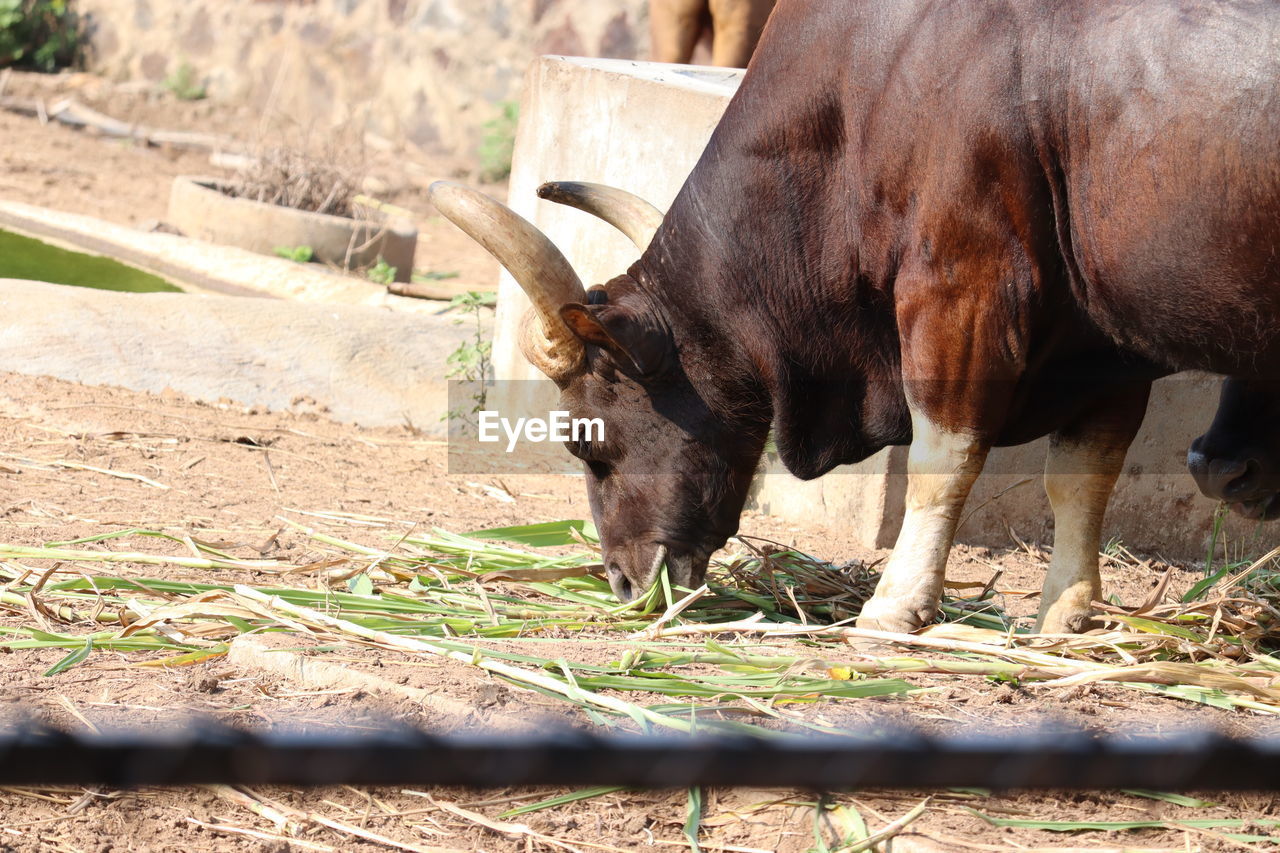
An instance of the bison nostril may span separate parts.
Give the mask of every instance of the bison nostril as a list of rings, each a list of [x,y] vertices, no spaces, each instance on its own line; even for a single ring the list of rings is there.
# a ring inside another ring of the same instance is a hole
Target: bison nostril
[[[610,561],[607,565],[606,570],[610,585],[617,598],[623,603],[630,602],[634,597],[634,588],[629,578],[627,578],[618,564],[614,561]]]
[[[1232,499],[1250,495],[1254,491],[1259,478],[1260,466],[1257,460],[1250,459],[1243,463],[1236,463],[1233,467],[1233,472],[1237,475],[1227,480],[1223,488],[1223,498]]]
[[[1188,459],[1189,467],[1201,490],[1207,496],[1217,499],[1229,499],[1244,485],[1239,482],[1240,478],[1246,475],[1249,469],[1248,463],[1239,459],[1206,457],[1202,454],[1192,453]]]

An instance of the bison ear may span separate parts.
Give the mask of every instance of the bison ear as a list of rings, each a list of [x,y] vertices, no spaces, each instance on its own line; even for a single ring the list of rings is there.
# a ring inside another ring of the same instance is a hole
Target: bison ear
[[[560,315],[567,327],[582,341],[608,351],[623,367],[630,366],[639,376],[651,376],[659,371],[669,350],[669,339],[658,326],[620,306],[601,304],[586,305],[572,303],[561,306]]]

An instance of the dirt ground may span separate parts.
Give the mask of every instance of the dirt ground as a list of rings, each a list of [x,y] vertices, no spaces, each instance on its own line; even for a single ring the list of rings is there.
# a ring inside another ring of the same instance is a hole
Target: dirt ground
[[[36,546],[133,528],[171,533],[175,543],[134,536],[111,541],[111,549],[184,552],[183,536],[214,543],[237,557],[280,556],[301,562],[318,546],[286,520],[385,549],[387,529],[471,529],[590,516],[580,480],[573,477],[480,478],[449,475],[443,445],[401,429],[359,429],[330,422],[311,412],[263,412],[220,401],[200,401],[0,373],[0,544]],[[217,787],[125,791],[60,788],[0,789],[0,849],[78,851],[169,850],[657,850],[690,847],[680,832],[687,815],[687,792],[616,792],[511,819],[497,818],[504,810],[564,792],[523,789],[485,791],[339,788],[255,790],[252,804],[243,792]],[[431,695],[435,704],[353,686],[320,688],[243,667],[224,657],[182,668],[139,668],[153,653],[100,652],[59,676],[43,676],[66,650],[29,650],[0,655],[0,700],[11,714],[29,714],[72,728],[179,725],[192,713],[252,727],[358,727],[391,717],[442,730],[503,726],[536,718],[583,725],[573,709],[455,662],[354,647],[324,656],[325,661]],[[1134,793],[994,794],[945,790],[895,846],[894,850],[1275,850],[1276,844],[1243,845],[1204,829],[1063,833],[995,827],[974,814],[1043,820],[1258,819],[1277,815],[1276,798],[1207,792],[1198,795],[1211,805],[1185,806]],[[804,712],[850,728],[887,717],[940,732],[977,726],[1013,731],[1051,719],[1100,731],[1160,733],[1183,727],[1214,728],[1236,734],[1275,734],[1275,717],[1209,708],[1101,685],[1071,688],[1016,688],[973,677],[907,676],[930,691],[874,699],[822,701]],[[176,174],[211,171],[207,155],[147,148],[0,112],[0,196],[136,225],[163,218],[169,180]],[[704,801],[702,850],[808,851],[833,843],[830,827],[816,820],[818,795],[801,791],[712,790]],[[178,101],[165,93],[105,87],[91,78],[13,77],[6,93],[49,97],[73,90],[84,102],[124,119],[175,128],[199,128],[246,138],[257,118],[221,104]],[[398,175],[395,155],[374,152],[375,170],[393,202],[422,213],[428,269],[461,271],[464,284],[491,290],[496,268],[429,210],[422,189],[432,170],[445,177],[461,167],[420,158]],[[956,548],[947,569],[950,581],[986,581],[1002,570],[1001,590],[1036,590],[1044,574],[1043,554],[1033,549]],[[856,547],[840,529],[791,525],[749,512],[741,529],[835,561],[882,559]],[[315,578],[124,564],[112,566],[119,576],[310,587]],[[831,795],[831,801],[856,809],[874,830],[904,815],[925,798],[923,791],[868,791]],[[1169,566],[1106,564],[1106,590],[1128,604],[1144,600]],[[618,659],[626,647],[587,636],[545,640],[538,654],[588,662]],[[288,838],[260,807],[264,801],[293,817],[299,829]],[[1035,595],[1007,595],[1001,602],[1013,616],[1034,614]],[[28,608],[0,605],[0,628],[31,624]],[[1171,588],[1184,589],[1200,577],[1199,568],[1174,566]],[[338,524],[354,516],[386,519],[379,525]],[[799,655],[801,642],[771,644]],[[518,650],[521,640],[486,642]]]
[[[401,429],[357,430],[305,413],[267,413],[226,405],[0,373],[0,508],[5,544],[34,546],[135,527],[197,538],[244,558],[266,553],[302,562],[314,544],[301,530],[281,527],[283,518],[325,528],[318,514],[350,513],[454,530],[583,517],[587,510],[580,483],[571,477],[523,477],[481,483],[448,474],[444,446]],[[8,708],[66,726],[180,725],[184,715],[204,715],[240,725],[278,727],[357,726],[390,716],[440,730],[502,726],[513,717],[582,724],[562,703],[477,674],[462,664],[353,647],[325,660],[456,701],[473,712],[452,718],[436,709],[355,688],[313,689],[221,661],[174,669],[138,669],[138,654],[103,653],[59,677],[40,675],[66,653],[58,649],[0,654],[0,681]],[[823,703],[812,711],[831,723],[854,728],[887,718],[953,732],[975,724],[1014,731],[1048,720],[1125,733],[1213,727],[1237,734],[1274,732],[1273,718],[1223,712],[1099,686],[1042,691],[996,687],[984,679],[909,678],[935,690],[913,696]],[[219,789],[99,792],[11,789],[0,794],[0,828],[14,849],[257,849],[262,842],[214,834],[191,821],[272,832],[271,824],[245,811]],[[310,791],[268,790],[262,795],[412,844],[488,850],[522,849],[526,841],[488,832],[411,792],[345,789]],[[1136,796],[1071,794],[982,797],[954,792],[916,826],[950,850],[963,839],[989,844],[1054,845],[1053,837],[989,828],[965,809],[972,804],[987,813],[1066,819],[1124,820],[1179,811],[1178,807]],[[527,826],[570,843],[585,841],[633,850],[654,840],[679,843],[685,793],[618,794],[527,817]],[[707,809],[705,849],[810,850],[813,794],[716,790]],[[1044,565],[1024,551],[999,552],[960,547],[948,572],[952,580],[986,580],[999,565],[1008,588],[1035,588]],[[833,529],[799,528],[749,514],[743,531],[842,559],[884,556],[860,551]],[[126,564],[114,568],[120,576],[258,584],[291,582],[250,572],[190,570]],[[548,791],[505,790],[489,792],[431,791],[436,800],[495,815],[511,805],[552,795]],[[539,645],[538,654],[591,663],[618,659],[623,647],[579,637]],[[900,816],[922,797],[906,792],[869,792],[845,799],[868,815]],[[1220,807],[1193,810],[1197,817],[1271,814],[1272,798],[1204,794]],[[1154,568],[1142,577],[1107,576],[1108,588],[1124,599],[1144,598],[1157,576]],[[304,839],[339,849],[365,849],[351,837],[321,828]],[[342,527],[341,534],[369,547],[386,547],[381,528]],[[1145,831],[1129,843],[1185,849],[1186,838]],[[116,550],[165,550],[134,536],[111,543]],[[29,623],[25,608],[13,608],[0,626]],[[1009,598],[1010,611],[1031,614],[1035,600]],[[799,643],[781,643],[776,648],[798,654]],[[521,641],[488,641],[518,651]],[[438,825],[420,824],[425,808]]]
[[[214,163],[210,152],[139,145],[130,140],[113,138],[0,110],[0,198],[86,215],[135,227],[150,228],[166,219],[170,181],[180,175],[233,176],[234,171]],[[67,96],[114,119],[146,127],[207,133],[226,137],[249,154],[276,145],[320,144],[328,129],[298,128],[261,116],[246,107],[208,100],[183,101],[154,85],[112,84],[89,74],[43,75],[13,72],[0,90],[0,95],[18,99],[37,99],[49,109]],[[437,287],[456,292],[495,289],[499,266],[435,211],[426,198],[426,188],[437,179],[470,180],[472,171],[464,161],[392,149],[386,141],[369,138],[349,145],[345,165],[367,175],[370,194],[415,213],[420,235],[415,267],[421,272],[458,275],[435,283]],[[505,201],[506,187],[473,183]]]

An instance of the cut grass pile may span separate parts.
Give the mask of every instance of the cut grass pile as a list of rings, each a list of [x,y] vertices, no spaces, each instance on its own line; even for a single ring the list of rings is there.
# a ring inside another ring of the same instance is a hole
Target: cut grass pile
[[[717,561],[700,590],[673,589],[666,579],[642,600],[619,606],[600,574],[597,538],[589,522],[571,521],[480,531],[471,534],[395,532],[388,520],[313,513],[332,530],[343,524],[386,529],[389,546],[379,550],[285,519],[314,543],[320,556],[300,565],[278,559],[239,559],[214,543],[133,528],[37,548],[0,545],[0,607],[30,615],[37,625],[0,626],[0,646],[12,649],[65,648],[70,653],[46,674],[57,675],[91,658],[93,650],[164,653],[138,662],[140,666],[184,666],[224,655],[235,636],[269,630],[306,634],[332,647],[349,643],[455,660],[572,704],[597,724],[680,730],[771,731],[778,729],[836,730],[818,714],[792,713],[798,703],[904,694],[917,689],[899,676],[909,673],[934,673],[1011,682],[1030,687],[1063,687],[1101,681],[1208,705],[1280,715],[1280,660],[1272,656],[1271,603],[1241,585],[1280,553],[1192,592],[1185,601],[1165,603],[1163,587],[1138,609],[1110,608],[1111,630],[1078,637],[1044,637],[1018,633],[996,604],[995,581],[946,600],[943,623],[915,637],[860,630],[849,622],[878,579],[873,566],[835,566],[771,543],[746,539],[738,555]],[[618,659],[605,665],[519,653],[477,640],[560,638],[581,634],[620,644]],[[264,585],[192,583],[105,573],[105,567],[165,565],[216,572],[223,570],[275,575],[280,582]],[[111,547],[122,539],[182,544],[183,556]],[[801,656],[770,641],[803,638],[811,652]],[[626,700],[627,694],[658,695],[680,701],[642,705]]]

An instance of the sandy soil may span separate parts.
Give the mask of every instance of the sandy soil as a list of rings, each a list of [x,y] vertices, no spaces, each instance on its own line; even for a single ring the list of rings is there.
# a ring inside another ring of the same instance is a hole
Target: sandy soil
[[[438,525],[453,531],[587,516],[582,484],[574,477],[511,477],[500,481],[448,475],[444,448],[405,429],[364,430],[332,423],[313,412],[249,412],[235,405],[0,374],[0,543],[38,545],[135,527],[210,541],[243,558],[268,554],[302,562],[317,546],[282,519],[325,528],[313,513],[344,512],[392,519],[408,528]],[[686,792],[618,792],[485,827],[470,812],[494,821],[506,809],[563,792],[521,789],[490,791],[341,788],[318,790],[264,789],[253,793],[304,815],[290,840],[271,821],[249,810],[236,792],[217,788],[127,791],[56,788],[0,790],[0,848],[18,850],[142,850],[435,849],[512,851],[562,849],[512,827],[520,823],[573,849],[680,850],[687,803]],[[247,726],[359,726],[390,716],[442,729],[489,725],[536,715],[582,725],[561,703],[487,678],[460,664],[353,647],[324,657],[332,663],[452,700],[470,712],[451,719],[392,695],[356,688],[316,690],[217,660],[182,669],[137,668],[150,655],[102,653],[57,677],[40,675],[66,652],[45,650],[0,654],[0,699],[8,708],[72,727],[120,724],[175,725],[175,715],[201,714]],[[821,702],[804,711],[850,727],[887,715],[936,731],[979,725],[1013,731],[1048,717],[1107,731],[1162,731],[1181,726],[1214,727],[1237,733],[1273,733],[1271,718],[1144,697],[1104,685],[1072,689],[1017,689],[974,678],[922,676],[909,679],[936,689],[906,697]],[[176,174],[210,171],[207,156],[141,147],[0,112],[0,196],[136,225],[163,217],[169,179]],[[994,828],[971,813],[1043,819],[1258,818],[1277,813],[1271,797],[1204,793],[1216,805],[1190,808],[1132,794],[980,794],[942,791],[899,850],[1120,849],[1229,850],[1241,846],[1198,831],[1059,834]],[[795,791],[719,790],[706,792],[703,849],[804,851],[815,848],[815,794]],[[228,105],[178,101],[163,93],[105,87],[89,77],[37,78],[17,74],[6,93],[49,97],[65,91],[126,120],[239,135],[257,119]],[[386,198],[420,212],[430,254],[422,269],[459,270],[468,286],[491,289],[495,268],[449,226],[432,217],[418,175],[449,175],[457,166],[416,160],[416,169],[396,171],[390,154],[372,172],[387,184]],[[1002,589],[1037,589],[1043,574],[1042,553],[958,547],[949,563],[949,579],[984,581],[1003,569]],[[790,525],[748,513],[742,532],[784,542],[836,561],[884,557],[857,549],[839,529]],[[124,564],[112,569],[123,576],[309,586],[315,579]],[[915,792],[874,791],[833,797],[859,811],[875,829],[910,811],[925,795]],[[1167,566],[1105,567],[1106,590],[1130,604],[1144,599]],[[539,645],[539,653],[601,663],[619,657],[620,645],[579,636]],[[182,544],[132,537],[112,541],[111,548],[182,552]],[[343,526],[341,535],[367,545],[385,548],[384,529]],[[1007,596],[1003,603],[1015,615],[1034,613],[1035,596]],[[32,624],[29,611],[0,610],[0,627]],[[1193,567],[1174,567],[1173,589],[1184,589],[1199,576]],[[382,835],[395,843],[369,841],[360,832]],[[831,826],[818,826],[830,844]]]

